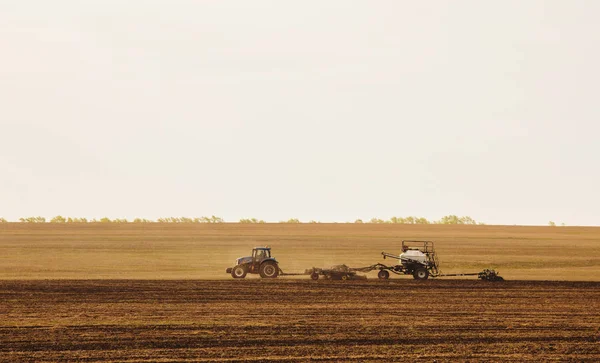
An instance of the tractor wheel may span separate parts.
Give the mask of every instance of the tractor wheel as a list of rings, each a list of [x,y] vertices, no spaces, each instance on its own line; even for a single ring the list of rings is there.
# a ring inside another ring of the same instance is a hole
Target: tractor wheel
[[[426,280],[429,276],[429,272],[427,269],[423,268],[417,268],[413,273],[413,275],[414,279],[419,280]]]
[[[244,265],[238,265],[233,268],[231,274],[233,278],[245,278],[245,277],[247,274],[247,267]]]
[[[319,274],[315,272],[314,271],[311,275],[311,279],[315,281],[319,279]]]
[[[277,264],[269,261],[262,264],[259,271],[261,277],[264,278],[275,278],[277,277],[279,273],[279,269]]]
[[[347,275],[342,275],[341,279],[344,280],[344,281],[349,279],[349,276]]]
[[[378,274],[378,278],[384,280],[389,279],[389,272],[385,270],[380,270]]]

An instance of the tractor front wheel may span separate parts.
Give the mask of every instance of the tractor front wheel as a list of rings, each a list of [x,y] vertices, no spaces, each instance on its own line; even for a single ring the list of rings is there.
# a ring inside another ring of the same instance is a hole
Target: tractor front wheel
[[[260,267],[259,273],[260,273],[261,278],[275,278],[277,277],[279,273],[279,269],[277,264],[273,262],[264,262]]]
[[[313,272],[311,275],[311,279],[315,281],[319,279],[319,274],[317,272]]]
[[[385,270],[380,270],[378,274],[378,278],[384,280],[389,279],[389,272]]]
[[[417,268],[413,273],[413,275],[414,279],[419,280],[426,280],[429,276],[429,271],[425,268]]]
[[[248,271],[247,272],[247,267],[243,265],[239,265],[237,266],[236,266],[232,269],[231,274],[233,278],[245,278],[246,275]]]

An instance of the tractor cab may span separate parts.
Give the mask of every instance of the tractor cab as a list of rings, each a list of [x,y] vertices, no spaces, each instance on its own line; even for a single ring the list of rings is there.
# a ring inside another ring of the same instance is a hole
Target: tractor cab
[[[259,263],[267,259],[271,258],[271,249],[267,247],[255,247],[252,252],[252,258],[254,263]]]

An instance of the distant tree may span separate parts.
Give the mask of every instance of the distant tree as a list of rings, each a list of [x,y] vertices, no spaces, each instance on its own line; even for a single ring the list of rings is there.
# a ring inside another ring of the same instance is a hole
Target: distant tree
[[[439,221],[438,221],[434,223],[441,224],[457,224],[462,225],[466,224],[471,225],[476,225],[477,223],[474,219],[468,216],[459,217],[455,215],[450,215],[442,217]]]
[[[220,217],[214,216],[209,217],[197,217],[193,218],[185,217],[164,217],[158,218],[157,222],[160,223],[224,223],[224,220]]]
[[[139,218],[135,218],[133,221],[133,223],[151,223],[154,221],[147,219]]]
[[[243,218],[245,219],[240,219],[239,223],[249,223],[253,224],[262,223],[267,223],[263,220],[259,220],[255,218],[248,218],[250,219]]]
[[[7,223],[8,221],[4,218],[0,217],[0,223]]]
[[[47,220],[43,217],[40,216],[36,217],[31,217],[23,218],[19,218],[19,221],[25,223],[45,223],[46,221]]]
[[[214,216],[209,217],[205,217],[205,216],[198,218],[194,218],[194,222],[197,223],[224,223],[224,221],[222,218],[212,215]]]
[[[548,225],[553,227],[557,225],[556,224],[554,221],[550,221],[549,220]]]
[[[357,224],[362,224],[364,223],[362,219],[357,219],[353,222]]]
[[[460,224],[463,224],[476,225],[477,223],[474,219],[468,216],[464,216],[460,218]]]
[[[100,219],[99,222],[102,223],[112,223],[112,220],[111,219],[107,217],[104,217]]]
[[[280,221],[280,223],[297,224],[301,223],[299,219],[295,218],[292,218],[286,221]]]
[[[128,220],[124,218],[122,219],[117,218],[112,221],[114,223],[128,223]]]
[[[308,223],[314,224],[321,223],[321,222],[314,220],[310,220]]]
[[[223,218],[212,215],[209,219],[209,223],[224,223],[224,222]]]
[[[562,221],[561,226],[565,226],[567,225],[563,222]]]
[[[460,224],[460,219],[458,216],[454,215],[449,215],[441,218],[438,222],[440,224]]]
[[[182,222],[182,218],[178,217],[164,217],[158,219],[157,222],[162,223],[180,223]],[[199,219],[198,222],[199,224]]]
[[[59,215],[54,217],[50,220],[50,223],[66,223],[67,220],[63,217]]]
[[[369,222],[369,223],[378,224],[382,224],[387,222],[381,219],[376,218],[372,218]]]
[[[68,219],[67,217],[66,223],[88,223],[88,222],[87,218],[73,218],[69,217]]]
[[[430,224],[430,223],[426,218],[422,217],[418,218],[415,219],[415,224]]]

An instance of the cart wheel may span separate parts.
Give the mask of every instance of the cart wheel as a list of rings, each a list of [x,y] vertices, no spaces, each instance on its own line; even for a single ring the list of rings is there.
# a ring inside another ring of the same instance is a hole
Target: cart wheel
[[[413,275],[414,279],[419,280],[426,280],[429,276],[429,272],[427,269],[423,268],[417,268],[413,273]]]
[[[340,278],[345,281],[346,280],[348,280],[349,276],[348,275],[344,275]]]
[[[378,278],[384,280],[389,279],[389,272],[385,270],[380,270],[378,274]]]
[[[315,272],[311,274],[311,279],[315,281],[319,279],[319,274]]]

